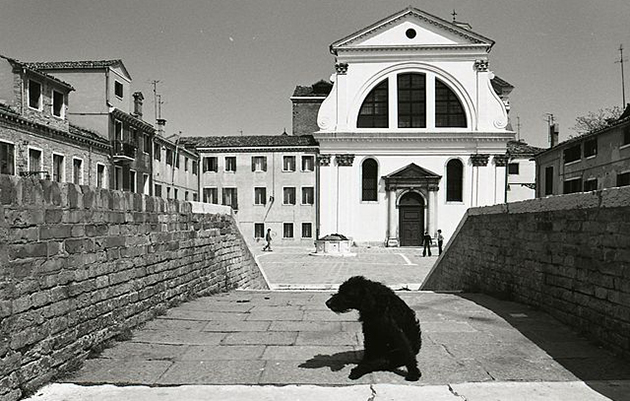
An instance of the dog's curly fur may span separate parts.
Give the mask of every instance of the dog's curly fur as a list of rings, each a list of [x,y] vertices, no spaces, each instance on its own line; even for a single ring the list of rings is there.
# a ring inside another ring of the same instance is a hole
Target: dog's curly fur
[[[421,375],[417,365],[416,357],[421,347],[421,332],[420,325],[413,310],[389,288],[380,283],[369,280],[361,276],[354,276],[342,284],[337,292],[326,303],[327,307],[337,313],[343,313],[354,309],[359,312],[359,319],[362,323],[365,350],[362,361],[351,372],[349,377],[354,380],[372,371],[385,370],[394,370],[401,366],[406,366],[407,370],[406,379],[412,381],[418,380]]]

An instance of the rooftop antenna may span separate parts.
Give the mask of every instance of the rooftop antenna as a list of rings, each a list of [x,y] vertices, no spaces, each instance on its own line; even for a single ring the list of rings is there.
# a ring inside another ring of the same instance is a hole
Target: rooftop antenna
[[[162,116],[161,111],[162,113],[161,107],[164,103],[162,100],[162,95],[158,94],[156,94],[156,103],[157,109],[156,116],[156,120],[162,118]]]
[[[520,141],[521,139],[521,129],[520,116],[517,116],[517,125],[516,123],[517,129],[517,140]]]
[[[151,83],[153,87],[154,103],[154,116],[157,121],[158,117],[158,99],[157,88],[157,84],[161,82],[160,80],[152,80]]]
[[[453,22],[456,22],[456,16],[459,14],[457,14],[455,9],[453,9],[453,12],[451,14],[453,18]]]
[[[624,45],[620,44],[619,49],[620,55],[619,59],[614,62],[620,64],[621,73],[622,95],[622,109],[626,107],[625,91],[624,70],[624,61],[628,61],[628,58],[624,59],[623,54],[623,46]]]

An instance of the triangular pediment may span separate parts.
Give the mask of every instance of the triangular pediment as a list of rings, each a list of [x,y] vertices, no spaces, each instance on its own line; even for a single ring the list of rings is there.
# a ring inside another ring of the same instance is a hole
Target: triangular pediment
[[[441,176],[431,171],[426,169],[419,166],[414,163],[412,163],[392,173],[385,177],[389,179],[418,179],[437,178],[441,178]]]
[[[409,7],[368,27],[358,31],[330,45],[332,51],[368,48],[443,46],[465,46],[478,45],[490,47],[494,44],[492,40],[474,32],[415,8]]]

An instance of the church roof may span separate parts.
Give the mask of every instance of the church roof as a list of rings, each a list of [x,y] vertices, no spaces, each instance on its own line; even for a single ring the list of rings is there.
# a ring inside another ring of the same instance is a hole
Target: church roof
[[[484,44],[491,48],[495,42],[491,39],[470,30],[431,14],[410,6],[371,25],[334,42],[330,46],[330,50],[332,54],[337,54],[337,50],[351,44],[356,41],[381,29],[399,20],[408,16],[413,16],[427,23],[455,34],[475,44]]]
[[[253,135],[251,136],[218,136],[196,137],[182,137],[180,141],[184,146],[194,148],[260,148],[271,147],[275,148],[282,147],[315,147],[319,145],[312,135],[293,136],[287,135],[275,135],[271,136],[265,135]]]

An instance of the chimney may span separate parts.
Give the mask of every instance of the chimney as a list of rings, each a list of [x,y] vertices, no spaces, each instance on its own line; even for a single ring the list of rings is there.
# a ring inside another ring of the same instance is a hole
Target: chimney
[[[554,123],[549,126],[549,139],[550,149],[558,144],[559,136],[559,125],[558,123]]]
[[[166,119],[160,118],[159,117],[156,121],[157,128],[156,130],[156,134],[162,137],[166,136],[165,135],[165,129]]]
[[[143,114],[142,109],[144,97],[142,93],[143,92],[135,92],[134,94],[133,92],[134,104],[134,115],[140,119],[142,119]]]

